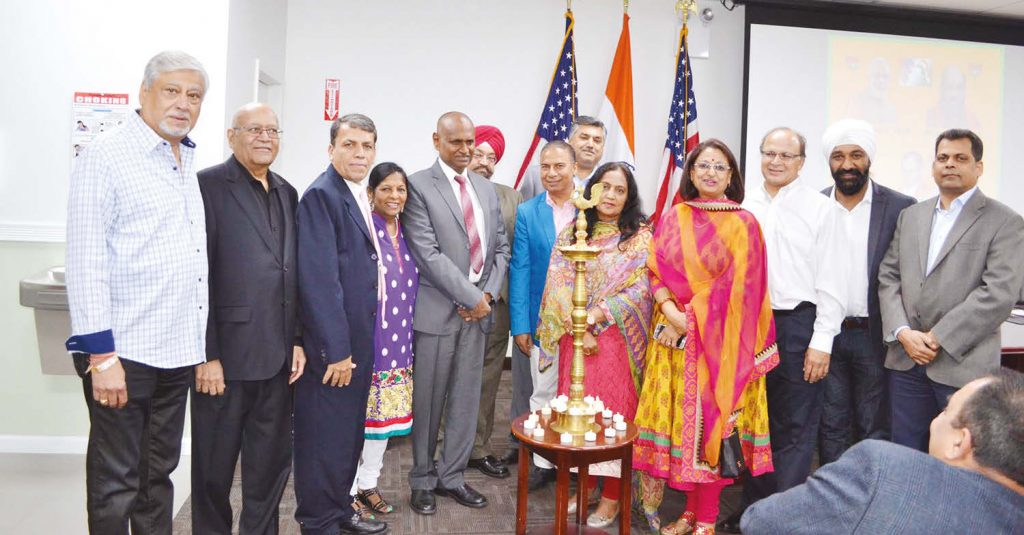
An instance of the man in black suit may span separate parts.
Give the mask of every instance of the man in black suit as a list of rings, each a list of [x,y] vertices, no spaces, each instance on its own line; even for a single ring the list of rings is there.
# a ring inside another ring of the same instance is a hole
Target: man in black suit
[[[853,441],[865,439],[888,439],[890,435],[886,373],[884,367],[885,353],[878,290],[879,267],[892,239],[900,212],[916,200],[879,184],[868,175],[876,148],[876,137],[873,127],[863,120],[845,119],[830,126],[823,135],[823,148],[835,185],[823,191],[837,204],[839,233],[849,254],[848,291],[845,302],[846,315],[840,333],[834,339],[828,374],[825,378],[824,404],[819,437],[820,443],[819,457],[822,464],[837,460]]]
[[[289,385],[303,374],[305,359],[302,347],[297,344],[297,300],[295,212],[298,194],[290,184],[269,169],[278,152],[280,131],[276,113],[264,104],[249,104],[237,110],[226,136],[234,154],[223,163],[197,173],[205,209],[209,267],[210,312],[207,327],[207,362],[196,366],[196,378],[192,398],[192,528],[194,533],[231,534],[232,512],[229,497],[238,458],[241,452],[243,504],[239,525],[241,533],[277,533],[278,507],[291,467],[291,402]]]
[[[297,209],[299,278],[304,347],[309,357],[307,373],[296,384],[294,417],[296,518],[304,535],[375,534],[387,531],[387,523],[359,515],[350,494],[363,446],[367,404],[374,365],[374,325],[382,319],[377,316],[379,293],[379,259],[365,180],[374,161],[377,135],[373,120],[360,114],[350,114],[333,121],[328,152],[331,163],[304,193]]]

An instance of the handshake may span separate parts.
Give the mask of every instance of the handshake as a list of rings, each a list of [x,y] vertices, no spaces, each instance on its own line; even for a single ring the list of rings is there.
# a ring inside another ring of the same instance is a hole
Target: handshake
[[[461,307],[457,307],[457,312],[462,319],[467,322],[474,322],[484,318],[491,312],[491,308],[490,304],[493,299],[490,293],[484,293],[481,299],[476,306],[471,309]]]

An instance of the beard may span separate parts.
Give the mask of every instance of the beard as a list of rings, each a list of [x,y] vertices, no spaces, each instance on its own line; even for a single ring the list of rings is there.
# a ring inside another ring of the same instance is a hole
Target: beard
[[[849,170],[840,170],[833,171],[832,175],[837,189],[844,195],[854,195],[862,191],[868,180],[870,166],[863,171],[857,169]],[[842,177],[848,174],[853,176],[852,178]]]

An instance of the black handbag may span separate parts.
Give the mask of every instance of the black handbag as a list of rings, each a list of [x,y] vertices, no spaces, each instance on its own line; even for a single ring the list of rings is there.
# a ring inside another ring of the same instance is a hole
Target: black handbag
[[[740,440],[738,432],[734,429],[733,432],[722,440],[719,459],[720,475],[723,478],[737,478],[747,471],[747,467],[745,463]]]

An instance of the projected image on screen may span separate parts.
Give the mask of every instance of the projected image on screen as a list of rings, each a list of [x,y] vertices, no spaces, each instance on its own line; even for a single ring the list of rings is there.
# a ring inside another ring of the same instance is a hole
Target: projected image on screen
[[[970,128],[984,140],[985,172],[978,184],[986,193],[1021,211],[1024,206],[1024,189],[1011,187],[1014,177],[1004,177],[1004,171],[1014,172],[1008,164],[1013,151],[1024,146],[1024,133],[1013,125],[1024,124],[1024,100],[1018,97],[1024,89],[1024,47],[817,29],[751,24],[748,64],[747,128],[745,170],[749,188],[761,186],[758,151],[761,136],[770,128],[786,124],[805,134],[808,140],[807,159],[801,175],[813,187],[824,187],[832,183],[820,143],[822,134],[830,123],[848,117],[866,120],[876,128],[878,150],[870,172],[876,181],[922,200],[938,193],[932,175],[935,136],[948,128]]]
[[[885,148],[871,167],[881,177],[885,176],[890,186],[919,198],[932,197],[937,191],[928,166],[923,165],[925,155],[919,140],[933,138],[939,132],[952,126],[965,127],[979,133],[1000,131],[1000,123],[1003,53],[1000,46],[949,44],[937,41],[896,38],[852,37],[833,35],[829,37],[829,122],[846,117],[861,118],[873,124],[878,135],[878,145]],[[1001,152],[998,137],[987,139],[987,150],[994,155]],[[990,165],[986,174],[995,175],[1000,171]],[[985,188],[995,195],[994,184]]]

